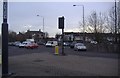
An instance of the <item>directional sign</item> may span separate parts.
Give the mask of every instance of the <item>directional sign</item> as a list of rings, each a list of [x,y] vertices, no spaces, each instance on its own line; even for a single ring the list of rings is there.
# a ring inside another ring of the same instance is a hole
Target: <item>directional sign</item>
[[[3,2],[3,19],[7,19],[7,2]]]

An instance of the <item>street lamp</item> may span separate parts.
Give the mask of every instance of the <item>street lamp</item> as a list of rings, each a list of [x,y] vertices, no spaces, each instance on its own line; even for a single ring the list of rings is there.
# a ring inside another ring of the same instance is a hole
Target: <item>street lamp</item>
[[[85,29],[84,25],[85,27],[84,16],[84,5],[72,5],[75,6],[82,6],[83,12],[83,41],[85,41]]]
[[[42,17],[43,19],[43,42],[46,42],[46,34],[44,30],[44,18],[43,16],[37,15],[38,17]]]
[[[115,1],[115,43],[117,43],[117,11],[116,0]]]
[[[44,17],[39,15],[36,15],[43,18],[43,34],[44,32]]]

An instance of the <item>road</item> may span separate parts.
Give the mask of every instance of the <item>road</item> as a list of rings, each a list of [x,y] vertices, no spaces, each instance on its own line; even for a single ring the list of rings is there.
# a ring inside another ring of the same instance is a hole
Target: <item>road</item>
[[[65,51],[64,52],[68,55],[66,56],[55,56],[54,54],[55,48],[53,47],[46,47],[41,45],[36,49],[30,49],[20,48],[12,46],[9,46],[9,71],[14,73],[15,76],[117,76],[118,74],[118,58],[117,54],[100,53],[87,51],[73,51],[75,50],[68,48],[70,47],[65,47]],[[59,50],[60,54],[61,52],[61,47]]]
[[[31,49],[21,48],[13,46],[9,46],[9,51],[8,49],[9,53],[9,56],[15,56],[27,54],[36,53],[40,53],[47,52],[53,54],[54,54],[55,50],[55,48],[53,47],[46,47],[42,45],[41,45],[36,49]],[[109,53],[105,52],[107,53],[96,52],[84,51],[75,51],[72,49],[68,47],[66,47],[65,46],[64,51],[67,55],[74,55],[81,56],[96,57],[111,58],[118,59],[118,54]],[[59,46],[59,53],[61,53],[61,49]]]

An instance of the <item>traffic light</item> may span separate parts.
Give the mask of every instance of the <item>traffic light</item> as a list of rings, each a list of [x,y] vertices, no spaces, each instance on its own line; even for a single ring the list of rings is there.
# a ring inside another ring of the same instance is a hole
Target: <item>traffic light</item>
[[[59,17],[58,20],[59,25],[58,26],[59,29],[64,29],[64,17]]]

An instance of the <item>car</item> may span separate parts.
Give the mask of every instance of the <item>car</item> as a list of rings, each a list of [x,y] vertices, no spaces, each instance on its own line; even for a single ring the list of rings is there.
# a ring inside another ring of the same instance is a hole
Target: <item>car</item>
[[[78,42],[74,41],[70,44],[70,48],[74,48],[74,45]]]
[[[83,43],[83,40],[75,40],[77,41],[73,41],[70,45],[70,49],[71,47],[73,49],[75,44],[78,43]]]
[[[19,48],[25,48],[26,45],[32,42],[26,41],[23,42],[19,44]]]
[[[13,43],[14,46],[19,47],[19,43],[20,44],[22,43],[19,41],[17,41]]]
[[[14,42],[8,42],[9,47],[10,46],[14,46]]]
[[[37,43],[29,43],[27,44],[26,44],[25,48],[30,49],[38,48],[39,47]]]
[[[63,46],[64,45],[65,46],[69,46],[71,44],[68,42],[64,42]]]
[[[43,42],[37,42],[38,45],[45,45],[45,43]]]
[[[97,41],[92,41],[89,43],[93,44],[97,44]]]
[[[75,51],[82,50],[86,51],[87,50],[86,46],[82,43],[77,43],[74,45],[74,49]]]
[[[44,45],[47,47],[53,47],[58,45],[58,42],[56,41],[46,41],[48,42]]]

